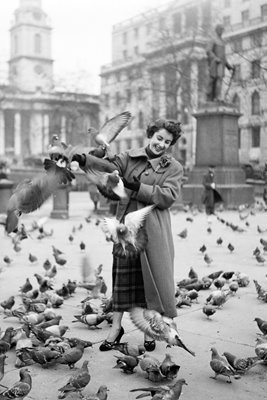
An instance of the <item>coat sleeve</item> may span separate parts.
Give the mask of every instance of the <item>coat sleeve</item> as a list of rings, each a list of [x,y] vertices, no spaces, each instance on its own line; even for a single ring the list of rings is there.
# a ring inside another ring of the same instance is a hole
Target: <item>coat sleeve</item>
[[[169,170],[168,174],[162,185],[149,185],[141,182],[140,188],[137,194],[136,199],[139,201],[149,205],[155,204],[158,208],[162,209],[166,209],[170,207],[178,198],[180,194],[182,178],[183,174],[183,168],[179,163],[175,163]]]

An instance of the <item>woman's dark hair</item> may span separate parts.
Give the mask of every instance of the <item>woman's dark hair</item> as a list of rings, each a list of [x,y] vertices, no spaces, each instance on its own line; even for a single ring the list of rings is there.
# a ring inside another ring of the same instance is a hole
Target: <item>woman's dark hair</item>
[[[150,138],[154,135],[154,133],[162,129],[166,129],[168,132],[172,134],[173,138],[171,145],[175,144],[180,137],[182,132],[181,125],[181,123],[173,120],[158,119],[155,122],[148,125],[146,132],[147,137]]]

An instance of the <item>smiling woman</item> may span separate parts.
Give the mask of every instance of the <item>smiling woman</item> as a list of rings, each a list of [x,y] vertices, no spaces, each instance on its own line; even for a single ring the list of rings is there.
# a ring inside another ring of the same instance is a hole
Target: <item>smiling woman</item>
[[[137,306],[155,310],[171,318],[176,316],[173,270],[174,250],[169,209],[179,196],[183,170],[181,164],[172,157],[167,151],[178,139],[181,135],[181,123],[163,119],[159,119],[149,125],[146,132],[149,141],[148,146],[130,150],[102,160],[86,155],[79,162],[81,168],[85,170],[93,164],[96,169],[99,163],[99,170],[103,169],[103,164],[110,173],[116,169],[122,178],[128,197],[118,202],[116,219],[123,224],[131,213],[149,206],[153,206],[152,210],[146,218],[144,225],[144,234],[147,238],[145,247],[141,251],[134,254],[118,254],[115,243],[113,250],[113,289],[112,293],[113,303],[113,325],[106,340],[100,346],[101,351],[112,350],[114,343],[119,342],[124,332],[121,323],[123,313]],[[155,341],[145,337],[144,345],[147,351],[152,351],[155,347]]]

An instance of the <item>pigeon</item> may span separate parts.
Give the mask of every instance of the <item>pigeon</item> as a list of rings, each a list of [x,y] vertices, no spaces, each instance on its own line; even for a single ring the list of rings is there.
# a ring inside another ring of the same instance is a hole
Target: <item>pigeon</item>
[[[7,300],[5,300],[0,303],[1,307],[5,310],[11,310],[12,306],[13,307],[15,303],[15,298],[14,296],[10,296]]]
[[[49,271],[51,269],[52,265],[50,261],[48,260],[50,259],[46,259],[44,263],[43,262],[43,267],[45,271]]]
[[[34,348],[25,348],[21,349],[21,351],[26,353],[33,361],[41,365],[42,367],[43,368],[47,368],[55,365],[60,358],[61,357],[61,353],[57,351],[49,349],[48,347],[41,347],[36,349]]]
[[[266,366],[267,364],[267,339],[263,337],[258,337],[256,340],[255,352],[259,360],[263,361]]]
[[[124,343],[114,343],[113,347],[114,349],[119,351],[123,354],[125,355],[129,355],[135,357],[137,357],[144,354],[145,353],[145,349],[143,345],[136,345],[130,344],[126,342],[122,342]]]
[[[204,243],[200,248],[199,251],[202,253],[204,253],[207,249]]]
[[[8,256],[4,256],[3,261],[8,265],[10,265],[11,264],[13,260]]]
[[[1,337],[0,342],[0,355],[3,354],[4,354],[10,349],[11,345],[12,338],[14,330],[14,328],[12,327],[7,327],[5,331],[3,336]]]
[[[216,242],[218,246],[219,245],[222,245],[223,241],[224,240],[220,237],[219,237]]]
[[[209,226],[207,229],[207,233],[211,234],[212,232],[212,230]]]
[[[46,271],[45,276],[49,278],[49,279],[53,279],[56,275],[57,273],[57,269],[55,264],[49,271]]]
[[[95,140],[97,144],[106,147],[104,148],[109,148],[109,145],[117,136],[128,124],[132,118],[132,116],[130,112],[126,111],[119,114],[105,122],[105,124],[101,127],[99,131],[92,127],[89,128],[88,131],[89,134],[95,135]]]
[[[235,275],[236,275],[236,279],[235,279],[237,282],[240,288],[241,287],[245,287],[249,285],[250,281],[250,279],[248,275],[244,273],[236,272]]]
[[[257,226],[257,232],[261,234],[266,232],[267,230],[266,228],[261,228],[258,224]]]
[[[188,349],[182,341],[177,330],[177,327],[175,323],[172,319],[162,315],[156,311],[152,310],[144,309],[140,307],[135,307],[130,310],[130,317],[132,321],[138,328],[149,336],[153,339],[161,341],[166,341],[169,346],[177,346],[182,348],[188,352],[192,355],[195,356],[194,352]]]
[[[117,356],[113,356],[117,359],[116,364],[113,368],[117,368],[122,369],[123,372],[126,373],[132,373],[134,372],[134,368],[138,365],[139,361],[139,360],[137,357],[129,355]]]
[[[188,275],[190,279],[196,279],[194,278],[198,279],[198,275],[194,269],[192,268],[194,267],[191,267],[189,272]]]
[[[74,239],[73,235],[70,234],[68,238],[70,243],[72,243]]]
[[[212,273],[208,275],[208,279],[209,278],[213,280],[217,279],[223,272],[222,270],[218,271]]]
[[[147,373],[147,378],[152,381],[155,382],[161,381],[164,377],[160,370],[160,366],[161,364],[159,360],[157,358],[147,354],[144,354],[144,355],[140,360],[139,364],[141,369]]]
[[[109,234],[111,240],[115,243],[113,253],[119,257],[135,256],[139,253],[144,249],[147,242],[147,236],[145,231],[144,226],[145,219],[153,209],[156,206],[150,205],[139,210],[131,212],[126,215],[124,224],[115,218],[105,218],[104,222],[107,234]]]
[[[66,264],[67,260],[62,257],[59,257],[61,256],[57,254],[53,254],[55,259],[55,261],[58,265],[62,266]]]
[[[21,368],[19,373],[20,377],[20,380],[11,387],[5,390],[4,392],[0,393],[0,399],[23,399],[27,397],[31,390],[32,386],[32,379],[28,369],[24,368]]]
[[[206,300],[206,304],[208,304],[219,307],[220,308],[224,305],[228,298],[231,293],[230,291],[228,292],[226,292],[222,290],[215,290],[210,294]]]
[[[176,363],[172,361],[170,354],[166,353],[165,357],[160,366],[160,370],[162,373],[168,380],[172,380],[177,377],[178,371],[179,373],[180,366],[176,364]]]
[[[213,282],[214,286],[218,289],[220,289],[225,285],[226,281],[224,278],[220,277],[216,279]]]
[[[81,250],[85,250],[86,245],[85,244],[82,240],[80,243],[80,248]]]
[[[74,178],[73,174],[69,175],[65,172],[63,168],[57,168],[61,171],[56,171],[55,168],[49,168],[45,165],[47,172],[32,179],[26,179],[18,184],[14,192],[8,201],[7,208],[7,214],[6,229],[7,233],[14,232],[18,226],[19,218],[23,213],[30,213],[38,209],[57,189],[59,184],[69,182]]]
[[[55,336],[64,336],[64,335],[69,329],[70,328],[66,325],[53,325],[46,328],[44,329],[49,332],[50,332]]]
[[[259,362],[259,361],[258,357],[239,358],[229,352],[225,352],[221,355],[225,356],[228,362],[233,369],[239,374],[243,374],[245,373]]]
[[[206,253],[205,252],[204,259],[204,260],[209,267],[210,265],[213,261],[213,259]]]
[[[233,294],[234,296],[238,290],[239,286],[237,282],[234,281],[229,284],[229,289]]]
[[[260,264],[264,264],[266,260],[261,254],[256,254],[255,259],[256,257],[257,262]]]
[[[256,318],[255,317],[254,322],[255,320],[259,328],[263,334],[263,335],[267,335],[267,321],[264,320],[260,318]]]
[[[0,357],[0,381],[2,380],[4,376],[5,360],[7,358],[6,354],[1,354]]]
[[[78,339],[77,338],[75,347],[74,347],[67,351],[63,354],[61,356],[57,361],[61,364],[67,364],[71,370],[72,369],[73,369],[75,365],[75,363],[79,361],[82,357],[84,352],[84,343]]]
[[[108,199],[117,201],[121,199],[127,199],[128,197],[127,193],[124,186],[122,178],[119,175],[119,171],[115,169],[114,171],[110,172],[105,172],[97,170],[93,168],[86,168],[86,172],[88,179],[96,185],[98,190],[102,195]]]
[[[221,274],[220,278],[223,278],[228,281],[229,280],[232,278],[235,273],[234,271],[226,271]]]
[[[66,393],[75,391],[79,391],[86,387],[90,381],[91,377],[89,372],[88,369],[88,365],[89,361],[85,360],[83,363],[81,368],[75,371],[69,379],[66,385],[65,385],[59,389],[58,389],[61,393],[59,397],[60,398],[65,398]]]
[[[227,247],[231,253],[234,251],[235,248],[230,242]]]
[[[33,263],[37,261],[38,259],[36,256],[30,253],[29,252],[29,257],[28,258],[31,263]]]
[[[151,399],[156,400],[177,400],[179,399],[181,394],[182,394],[182,389],[183,385],[187,385],[185,379],[178,379],[174,384],[161,386],[148,387],[144,388],[139,388],[130,390],[130,392],[142,391],[145,392],[150,392],[151,398]],[[137,398],[141,398],[145,396],[146,396],[146,394],[142,394],[136,397]]]
[[[176,235],[183,239],[185,239],[188,235],[188,229],[186,228],[179,233]]]
[[[73,316],[77,319],[71,322],[81,322],[86,325],[89,327],[87,328],[95,327],[95,328],[106,319],[104,315],[92,314],[89,314],[85,315],[75,315]]]
[[[261,301],[267,302],[267,290],[263,289],[261,285],[259,284],[257,280],[253,280],[253,282],[254,282],[258,297],[258,299],[263,300]]]
[[[215,376],[210,378],[217,379],[217,375],[222,375],[227,377],[229,378],[228,383],[232,383],[231,380],[231,376],[235,376],[235,371],[233,367],[231,367],[231,366],[226,359],[226,358],[220,356],[217,351],[216,348],[212,347],[211,350],[212,354],[211,358],[210,365],[213,371],[215,372]]]
[[[260,254],[260,249],[257,247],[256,247],[253,252],[253,256],[255,256]]]
[[[61,250],[52,245],[53,255],[60,255],[64,254]]]
[[[105,385],[101,385],[98,390],[97,393],[89,395],[86,395],[82,398],[85,400],[107,400],[108,396],[107,392],[110,390]]]
[[[215,314],[216,310],[217,311],[215,307],[211,305],[204,305],[202,309],[203,312],[208,318],[214,314]]]

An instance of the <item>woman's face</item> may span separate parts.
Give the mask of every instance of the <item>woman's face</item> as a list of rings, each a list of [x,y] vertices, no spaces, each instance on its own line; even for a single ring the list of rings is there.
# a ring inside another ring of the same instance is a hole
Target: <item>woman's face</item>
[[[173,135],[163,128],[156,132],[154,134],[150,139],[149,143],[149,147],[152,152],[156,155],[160,155],[164,153],[169,148],[171,144],[173,139]]]

